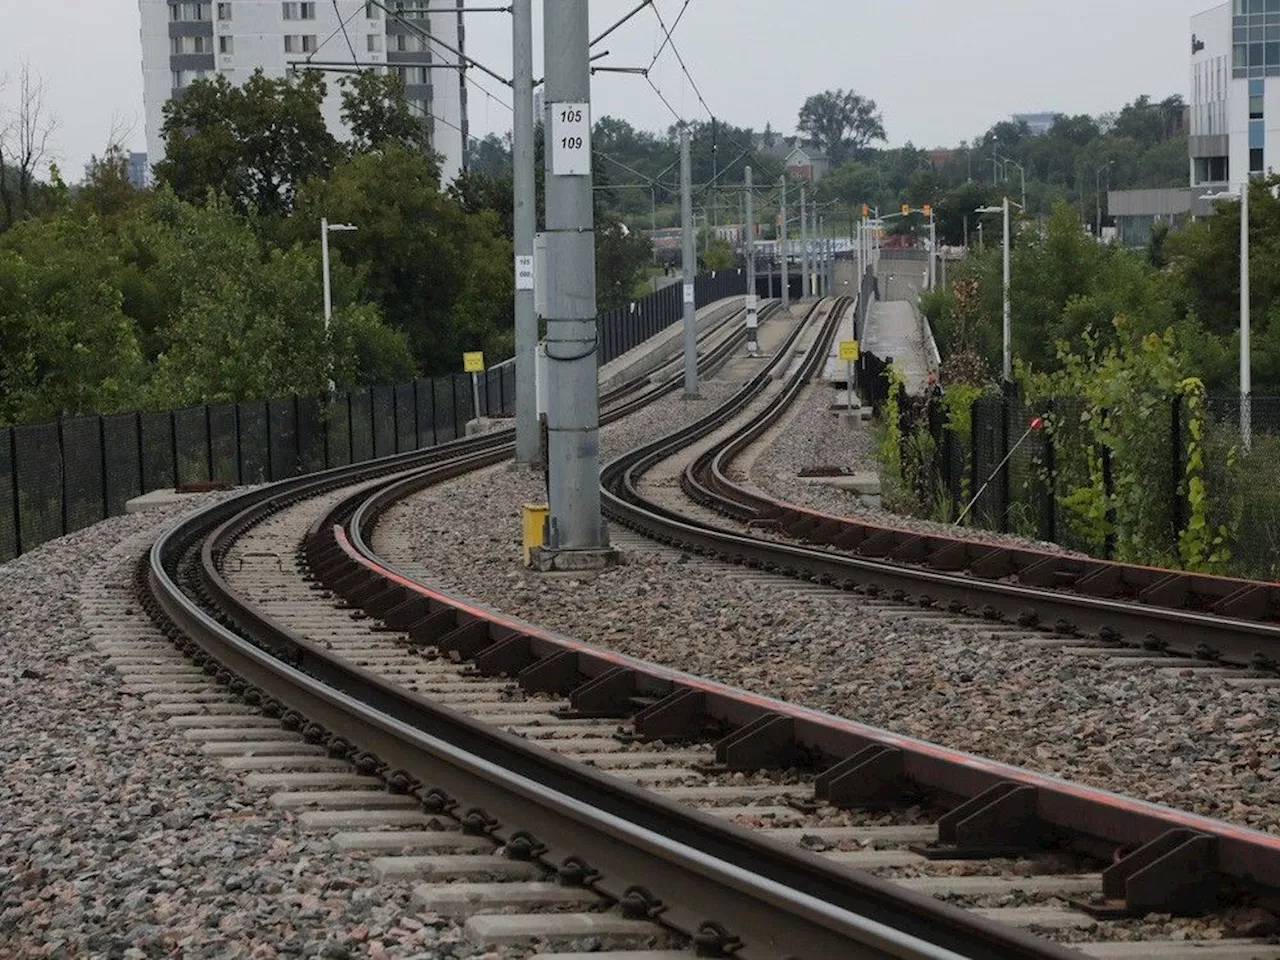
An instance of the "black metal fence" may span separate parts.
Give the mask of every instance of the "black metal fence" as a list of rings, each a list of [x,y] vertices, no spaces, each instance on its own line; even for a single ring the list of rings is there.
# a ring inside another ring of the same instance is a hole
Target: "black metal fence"
[[[948,425],[940,393],[921,401],[900,400],[902,476],[925,513],[953,522],[972,500],[967,525],[1040,539],[1103,558],[1173,567],[1182,566],[1182,540],[1193,518],[1193,499],[1200,504],[1211,570],[1272,581],[1280,575],[1280,486],[1274,481],[1280,466],[1280,397],[1253,397],[1250,445],[1241,438],[1239,397],[1210,397],[1194,434],[1185,399],[1173,397],[1125,411],[1096,410],[1077,397],[1030,402],[1013,392],[978,396],[961,422]],[[1200,490],[1191,491],[1187,459],[1196,448],[1203,460]]]
[[[0,430],[0,561],[8,560],[41,543],[124,512],[127,501],[150,491],[216,481],[238,484],[268,482],[427,447],[463,436],[466,423],[477,416],[470,376],[457,374],[392,386],[372,386],[326,398],[296,396],[176,409],[66,418],[53,423],[16,426]],[[678,284],[599,318],[603,362],[614,359],[682,318],[682,288]],[[479,375],[479,415],[514,416],[516,390],[514,362],[507,362]],[[698,307],[745,291],[744,272],[731,270],[700,276],[695,281],[695,301]]]
[[[683,316],[683,284],[675,283],[624,307],[618,308],[601,316],[598,321],[600,348],[598,355],[601,364],[610,362],[673,324],[681,321]],[[700,307],[724,298],[747,294],[745,270],[737,269],[712,272],[696,276],[694,285],[695,305]]]

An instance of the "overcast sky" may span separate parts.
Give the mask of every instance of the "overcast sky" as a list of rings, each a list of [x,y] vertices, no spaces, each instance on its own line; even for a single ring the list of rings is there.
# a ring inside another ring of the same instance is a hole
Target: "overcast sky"
[[[1111,110],[1144,92],[1156,97],[1187,92],[1191,15],[1214,5],[1208,0],[739,0],[691,0],[675,34],[676,44],[712,112],[734,125],[793,131],[798,110],[809,94],[830,88],[853,88],[877,101],[892,145],[948,146],[979,134],[1011,113],[1047,110],[1094,114]],[[49,105],[62,121],[54,149],[69,181],[78,179],[89,154],[102,151],[114,121],[134,128],[131,145],[141,150],[144,141],[137,0],[65,0],[53,6],[21,0],[0,0],[0,76],[14,77],[24,57],[49,83]],[[661,129],[674,117],[640,76],[596,75],[592,112],[623,117],[640,128]],[[504,14],[475,13],[468,21],[468,51],[506,77],[510,75],[510,25]],[[605,41],[613,66],[647,66],[663,37],[656,18],[647,10]],[[669,50],[659,60],[651,77],[681,115],[692,120],[708,116]],[[503,132],[510,126],[509,99],[494,80],[480,80],[496,97],[471,89],[472,133]],[[635,5],[634,0],[593,0],[593,30],[601,30]],[[687,0],[656,0],[665,20],[670,25]],[[0,91],[0,102],[12,105],[14,83]],[[469,5],[494,6],[493,0],[467,0]],[[541,22],[541,2],[535,0],[535,20]]]

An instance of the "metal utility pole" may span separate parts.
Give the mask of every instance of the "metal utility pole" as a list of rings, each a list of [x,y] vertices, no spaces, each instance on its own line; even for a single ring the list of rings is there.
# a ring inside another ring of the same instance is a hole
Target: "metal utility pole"
[[[801,257],[802,277],[801,300],[807,299],[810,295],[810,266],[808,220],[806,188],[802,182],[800,190]]]
[[[1246,453],[1251,452],[1252,429],[1251,382],[1251,334],[1250,289],[1249,198],[1251,176],[1246,174],[1241,189],[1241,228],[1240,243],[1241,247],[1240,308],[1240,421],[1243,447]]]
[[[936,264],[938,255],[937,248],[936,217],[934,211],[930,208],[930,215],[929,226],[930,230],[929,253],[928,286],[928,290],[933,290],[936,284]]]
[[[536,463],[540,457],[541,435],[537,405],[536,358],[538,334],[534,286],[534,251],[536,227],[535,119],[533,113],[533,47],[532,0],[513,0],[513,170],[515,282],[516,420],[516,463],[530,465]]]
[[[781,298],[784,311],[789,311],[790,305],[788,239],[787,208],[787,180],[785,175],[780,178],[781,191],[780,224],[780,242]]]
[[[756,254],[753,185],[753,175],[751,166],[746,166],[744,171],[745,191],[745,231],[746,267],[747,275],[746,322],[749,355],[755,356],[759,353],[758,336],[758,297],[756,279]]]
[[[549,127],[546,138],[547,361],[549,386],[548,431],[549,505],[548,544],[551,551],[603,551],[608,545],[602,516],[599,477],[599,416],[597,350],[598,346],[590,102],[588,0],[557,0],[544,6],[545,92]]]
[[[1011,381],[1011,252],[1010,219],[1010,201],[1006,195],[1003,200],[1003,300],[1002,309],[1003,331],[1003,360],[1002,369],[1004,383]]]
[[[687,125],[682,124],[680,135],[681,159],[681,202],[683,233],[683,279],[684,365],[684,392],[686,397],[696,397],[698,389],[697,372],[697,341],[694,279],[697,273],[692,198],[692,181],[690,135]]]

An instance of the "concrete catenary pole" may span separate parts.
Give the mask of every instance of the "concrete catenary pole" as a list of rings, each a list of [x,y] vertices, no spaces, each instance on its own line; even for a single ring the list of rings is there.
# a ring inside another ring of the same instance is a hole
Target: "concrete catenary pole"
[[[595,244],[591,142],[588,0],[553,0],[544,6],[545,89],[549,127],[546,138],[547,361],[549,386],[548,406],[549,546],[553,551],[600,550],[607,546],[599,484],[599,417],[597,351]]]
[[[680,135],[681,161],[681,208],[683,231],[683,281],[684,363],[684,392],[687,397],[697,397],[697,338],[694,282],[697,270],[692,197],[692,176],[690,134],[688,126],[682,124]]]
[[[516,421],[516,463],[531,465],[539,460],[541,443],[536,384],[536,355],[538,334],[534,286],[534,250],[536,226],[535,120],[533,112],[533,47],[532,0],[513,0],[513,168],[515,281]]]
[[[789,268],[787,208],[787,179],[784,174],[780,180],[781,195],[780,210],[780,258],[781,280],[781,298],[784,311],[789,311],[790,303],[790,292],[789,285],[790,275]]]
[[[810,280],[810,263],[809,248],[808,215],[806,189],[802,182],[800,189],[801,258],[802,276],[801,299],[806,299],[811,295]]]
[[[756,255],[752,167],[748,166],[744,169],[745,193],[745,238],[747,285],[747,314],[746,321],[749,353],[754,356],[759,352],[757,331],[758,327],[758,300],[756,280]]]

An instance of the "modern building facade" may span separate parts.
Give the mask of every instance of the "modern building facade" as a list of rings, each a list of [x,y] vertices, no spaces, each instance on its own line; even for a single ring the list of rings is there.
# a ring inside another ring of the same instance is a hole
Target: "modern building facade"
[[[1031,135],[1040,136],[1048,132],[1061,114],[1056,112],[1039,112],[1037,113],[1028,113],[1012,114],[1012,120],[1016,123],[1026,123]]]
[[[1188,217],[1205,216],[1212,212],[1212,203],[1203,197],[1240,185],[1247,175],[1261,175],[1280,167],[1280,0],[1229,0],[1192,17],[1190,25],[1189,130],[1189,185],[1186,189],[1111,192],[1108,202],[1122,240],[1133,245],[1142,243],[1155,222],[1177,224]]]
[[[443,156],[442,177],[448,183],[463,169],[467,134],[466,82],[457,56],[448,49],[466,50],[462,0],[393,0],[370,2],[363,0],[226,0],[211,2],[180,0],[140,0],[147,152],[153,164],[164,157],[163,106],[196,79],[219,73],[233,83],[242,83],[257,69],[274,78],[309,65],[335,70],[327,76],[328,93],[322,109],[327,125],[337,137],[349,134],[341,119],[340,77],[356,68],[400,73],[411,112],[422,118],[435,151]]]

